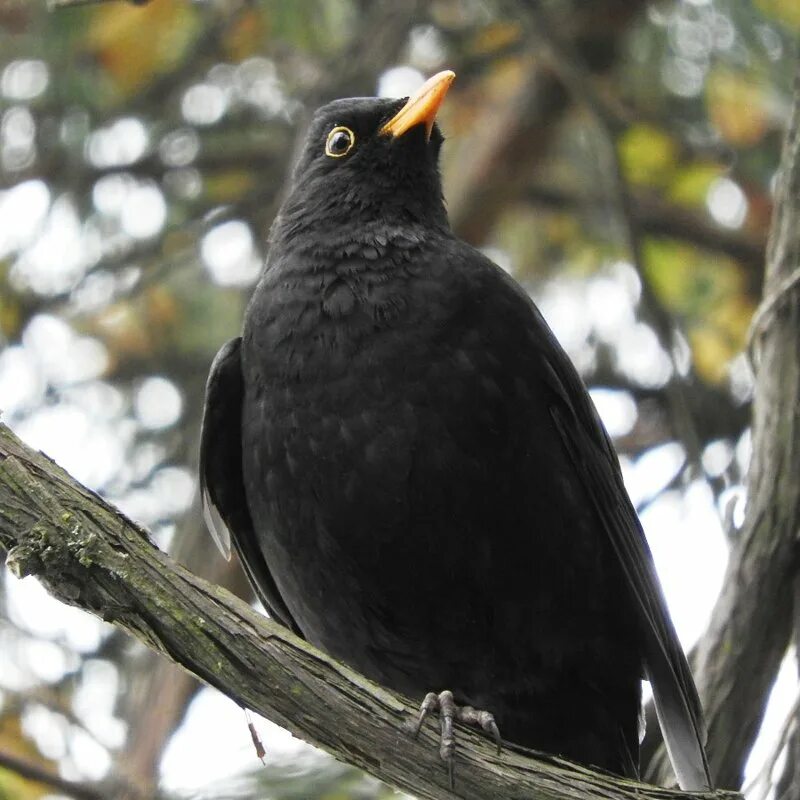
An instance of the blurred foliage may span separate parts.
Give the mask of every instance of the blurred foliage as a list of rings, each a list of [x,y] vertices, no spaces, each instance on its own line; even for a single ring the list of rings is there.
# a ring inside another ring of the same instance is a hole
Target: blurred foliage
[[[620,155],[628,179],[631,183],[658,186],[663,186],[672,179],[678,160],[678,145],[670,134],[651,124],[642,123],[633,125],[624,132],[619,141]]]
[[[756,0],[757,7],[764,13],[766,17],[776,20],[795,32],[800,31],[800,7],[791,0]]]
[[[19,757],[23,757],[29,762],[45,768],[52,768],[52,763],[39,752],[35,744],[25,736],[20,716],[16,714],[5,714],[0,717],[0,750]],[[49,794],[47,787],[28,781],[12,771],[0,768],[0,800],[38,800]]]
[[[406,93],[425,75],[448,66],[459,76],[442,114],[445,188],[456,229],[514,273],[534,294],[589,384],[630,402],[617,428],[617,445],[629,463],[681,435],[669,385],[686,394],[702,456],[724,443],[727,459],[702,462],[715,500],[721,507],[741,486],[752,377],[741,354],[759,293],[773,178],[789,102],[794,41],[800,25],[798,0],[630,0],[552,0],[544,5],[604,104],[601,115],[564,91],[554,69],[520,24],[522,7],[499,0],[386,1],[154,0],[144,6],[110,3],[49,13],[39,1],[0,4],[0,403],[6,421],[153,530],[157,539],[198,571],[242,590],[241,576],[207,551],[194,494],[196,444],[205,372],[218,346],[237,332],[299,131],[314,105],[343,94]],[[92,644],[70,640],[71,627],[51,608],[54,631],[42,631],[40,607],[8,575],[2,613],[16,620],[3,634],[0,668],[0,749],[82,780],[127,782],[147,798],[158,790],[159,758],[195,695],[137,650],[87,620]],[[389,790],[328,759],[271,764],[254,779],[229,776],[230,796],[336,800],[390,797]],[[36,690],[59,684],[69,672],[65,700],[46,726],[28,713]],[[75,665],[41,669],[29,644],[57,635]],[[41,798],[42,788],[0,769],[0,798]],[[168,717],[144,723],[136,698],[172,698]],[[609,153],[617,153],[631,199],[631,220],[623,216]],[[680,362],[658,326],[666,315],[689,347]],[[642,264],[633,263],[626,230],[643,239]],[[676,485],[664,482],[648,498]],[[215,782],[216,799],[229,791]]]
[[[236,785],[213,786],[207,789],[199,800],[236,800],[244,796],[263,797],[272,800],[401,800],[404,796],[356,769],[319,754],[313,754],[308,759],[299,759],[297,763],[275,766],[244,778]]]
[[[163,0],[139,7],[129,4],[103,6],[95,12],[86,31],[85,42],[86,52],[93,56],[112,84],[120,102],[150,84],[153,79],[174,69],[181,64],[199,32],[198,14],[190,4],[171,0]]]

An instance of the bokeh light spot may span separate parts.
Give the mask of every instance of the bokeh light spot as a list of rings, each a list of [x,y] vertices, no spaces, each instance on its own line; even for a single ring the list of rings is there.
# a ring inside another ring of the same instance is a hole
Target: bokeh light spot
[[[183,406],[182,396],[173,382],[161,376],[153,376],[144,380],[139,387],[134,396],[134,409],[137,417],[143,427],[153,430],[166,428],[176,423],[180,417]]]

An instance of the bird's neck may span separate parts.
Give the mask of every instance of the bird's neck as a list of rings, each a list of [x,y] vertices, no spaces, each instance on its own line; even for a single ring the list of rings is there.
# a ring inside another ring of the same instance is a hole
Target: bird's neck
[[[449,232],[449,222],[442,198],[430,194],[415,204],[407,199],[401,202],[390,196],[384,197],[378,192],[365,199],[357,192],[349,193],[345,192],[339,195],[324,193],[317,195],[306,193],[289,196],[277,216],[270,232],[270,243],[285,251],[317,251],[321,248],[329,248],[336,251],[350,243],[375,238],[403,238],[404,232],[426,229],[440,233]]]
[[[270,233],[270,251],[279,253],[289,262],[306,264],[311,271],[339,271],[349,263],[382,270],[394,264],[400,264],[412,258],[426,243],[450,234],[446,218],[439,220],[418,220],[412,217],[374,218],[360,217],[357,224],[332,224],[319,221],[309,223],[279,216]]]
[[[391,331],[417,324],[422,308],[410,300],[415,282],[431,270],[431,255],[450,234],[419,224],[390,225],[374,222],[347,229],[327,230],[317,235],[279,233],[284,238],[271,240],[266,266],[250,301],[245,324],[245,351],[251,354],[251,363],[258,363],[264,383],[289,382],[300,392],[302,386],[320,386],[352,371],[370,370],[367,344],[387,336],[398,345],[402,340]]]

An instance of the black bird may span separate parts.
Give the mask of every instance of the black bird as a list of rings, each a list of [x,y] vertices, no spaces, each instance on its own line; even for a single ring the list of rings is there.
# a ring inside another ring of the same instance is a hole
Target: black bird
[[[642,529],[626,492],[612,444],[575,369],[527,294],[499,267],[451,233],[437,166],[443,137],[433,119],[454,76],[439,72],[407,101],[370,98],[340,99],[317,110],[291,178],[289,193],[271,229],[268,259],[246,313],[243,334],[220,349],[208,379],[201,447],[201,481],[207,520],[224,553],[233,545],[258,595],[271,616],[327,652],[384,685],[425,700],[424,708],[499,730],[510,741],[630,776],[637,775],[642,677],[650,679],[665,740],[683,789],[710,787],[704,747],[705,731],[696,689],[670,619]],[[452,742],[444,736],[443,755],[452,762]]]

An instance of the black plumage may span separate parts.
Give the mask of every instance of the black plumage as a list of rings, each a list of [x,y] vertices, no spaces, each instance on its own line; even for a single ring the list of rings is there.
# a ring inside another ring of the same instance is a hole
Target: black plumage
[[[294,171],[289,192],[272,229],[267,263],[246,313],[243,335],[221,349],[209,376],[201,450],[201,477],[207,520],[223,548],[231,540],[268,613],[315,644],[376,681],[420,699],[428,691],[453,690],[456,702],[492,712],[505,739],[628,775],[637,774],[641,677],[649,677],[673,764],[684,789],[709,786],[701,711],[692,679],[666,609],[647,544],[622,482],[617,457],[577,373],[527,294],[493,262],[454,236],[448,224],[437,167],[442,137],[432,120],[453,75],[441,73],[408,102],[368,98],[335,101],[316,112]]]

